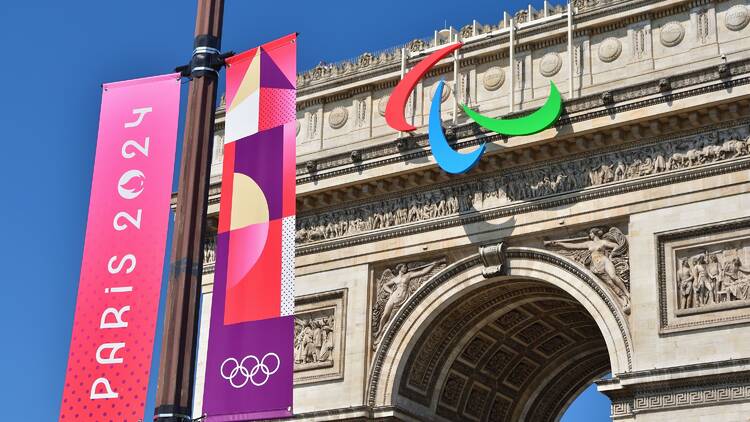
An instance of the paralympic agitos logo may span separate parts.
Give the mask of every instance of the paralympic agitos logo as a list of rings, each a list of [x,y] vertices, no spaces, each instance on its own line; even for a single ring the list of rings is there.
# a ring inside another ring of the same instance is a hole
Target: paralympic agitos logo
[[[523,117],[511,119],[496,119],[488,117],[472,110],[464,104],[459,104],[467,116],[480,126],[496,133],[512,136],[527,135],[539,132],[551,126],[558,118],[562,109],[562,100],[559,92],[554,83],[550,81],[550,92],[545,104],[533,113]],[[460,153],[451,148],[443,132],[440,106],[444,83],[441,78],[432,99],[429,118],[428,130],[429,142],[434,156],[439,166],[448,173],[457,174],[467,172],[480,160],[486,146],[483,142],[478,149],[468,153]],[[457,42],[434,52],[419,62],[409,71],[395,88],[386,106],[385,117],[387,124],[394,129],[405,132],[413,131],[417,128],[406,121],[404,113],[406,102],[417,83],[436,63],[449,54],[461,47],[463,43]]]

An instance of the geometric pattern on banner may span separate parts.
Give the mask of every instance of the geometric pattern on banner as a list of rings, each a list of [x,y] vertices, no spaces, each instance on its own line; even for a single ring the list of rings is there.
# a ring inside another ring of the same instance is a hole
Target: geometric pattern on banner
[[[296,188],[295,174],[296,146],[294,122],[296,118],[296,33],[227,59],[226,142],[225,143],[213,293],[203,405],[208,421],[228,421],[292,417],[294,326],[294,267]]]
[[[281,125],[287,122],[293,121],[296,117],[296,91],[292,89],[283,89],[260,87],[260,108],[258,129],[262,130]],[[289,107],[290,103],[294,107]]]

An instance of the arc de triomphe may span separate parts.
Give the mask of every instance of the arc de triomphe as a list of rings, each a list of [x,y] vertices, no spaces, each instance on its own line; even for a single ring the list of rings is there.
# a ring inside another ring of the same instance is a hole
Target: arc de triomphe
[[[295,413],[303,420],[405,420],[556,421],[579,393],[594,381],[611,400],[614,421],[746,421],[750,415],[750,32],[749,1],[617,0],[577,0],[570,69],[564,7],[518,11],[513,63],[509,62],[508,16],[498,24],[473,24],[377,53],[366,53],[351,61],[320,65],[298,76],[297,125],[297,270],[295,377]],[[454,37],[464,40],[458,63],[446,58],[420,81],[406,107],[407,119],[420,129],[410,136],[389,129],[383,118],[388,96],[399,79],[402,51],[412,56]],[[452,105],[458,100],[493,118],[508,114],[511,89],[516,115],[536,108],[545,101],[550,79],[561,89],[566,109],[554,127],[532,136],[506,138],[480,130]],[[431,155],[425,128],[434,87],[440,78],[447,80],[442,106],[445,131],[458,150],[468,151],[485,141],[488,147],[479,165],[466,175],[452,176],[441,171]],[[213,244],[207,245],[195,414],[201,414],[202,378],[211,301]],[[220,107],[214,155],[209,215],[213,226],[218,215],[223,127]]]

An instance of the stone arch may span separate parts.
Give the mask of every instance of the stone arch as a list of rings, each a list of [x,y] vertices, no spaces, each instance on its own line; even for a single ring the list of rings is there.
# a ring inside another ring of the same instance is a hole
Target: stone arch
[[[479,420],[555,420],[590,381],[610,371],[615,374],[632,370],[631,341],[626,317],[614,297],[589,270],[575,262],[548,251],[533,248],[513,247],[505,250],[503,275],[487,275],[494,269],[483,265],[479,254],[472,255],[450,265],[424,283],[402,306],[386,328],[375,351],[368,376],[367,403],[373,409],[389,409],[405,415],[435,414],[445,420],[470,417]],[[480,410],[474,415],[460,413],[470,405]],[[513,352],[523,349],[525,354]]]

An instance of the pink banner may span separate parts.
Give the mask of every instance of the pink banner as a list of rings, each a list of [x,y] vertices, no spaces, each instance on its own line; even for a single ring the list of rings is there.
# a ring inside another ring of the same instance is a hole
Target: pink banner
[[[60,417],[61,421],[136,421],[143,418],[150,369],[166,242],[179,110],[179,73],[104,85],[87,226],[74,323]]]

